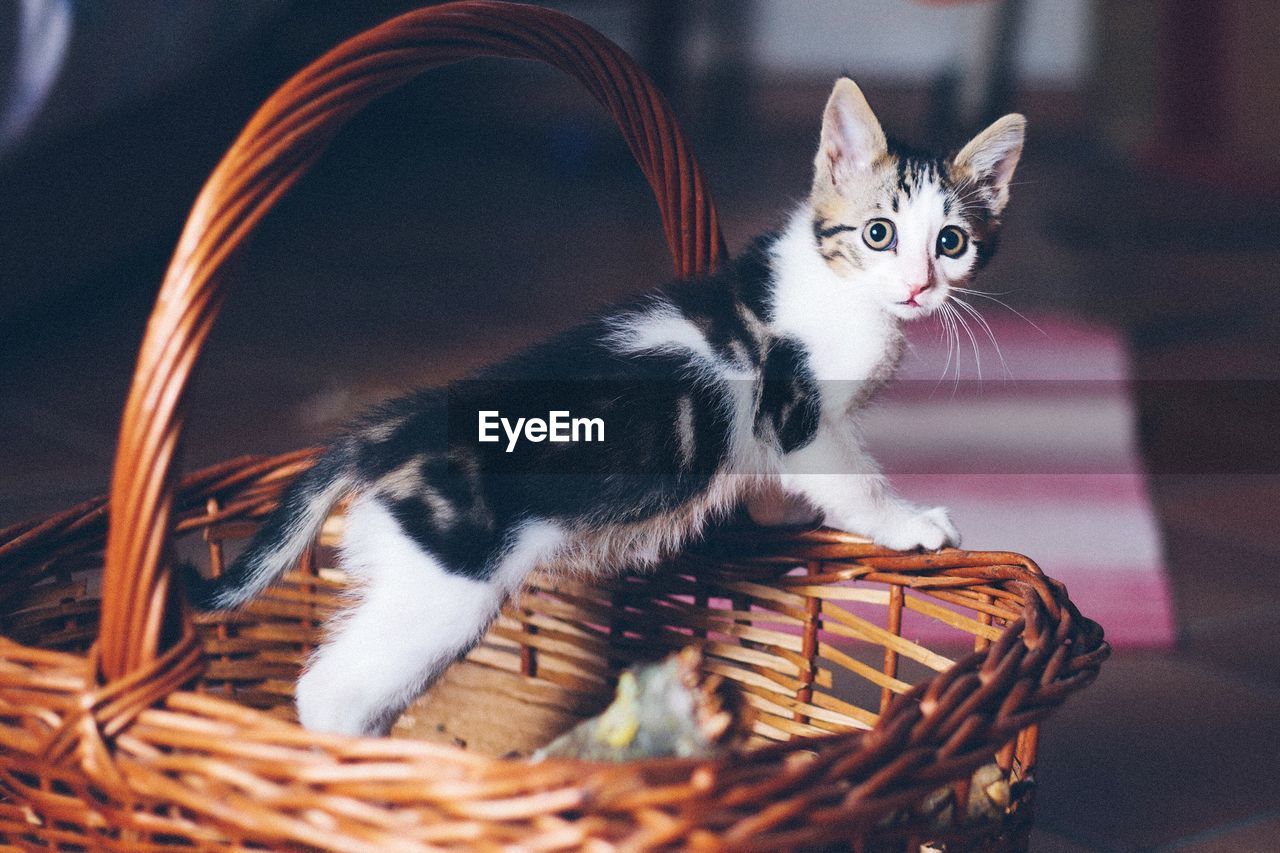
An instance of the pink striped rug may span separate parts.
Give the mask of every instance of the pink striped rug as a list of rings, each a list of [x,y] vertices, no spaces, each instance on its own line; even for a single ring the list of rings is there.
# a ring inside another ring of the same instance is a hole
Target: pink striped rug
[[[962,332],[959,364],[930,320],[912,329],[909,349],[897,381],[866,419],[868,445],[902,493],[918,503],[948,505],[969,549],[1016,550],[1034,558],[1049,575],[1064,582],[1081,611],[1102,624],[1112,645],[1128,647],[1169,647],[1175,631],[1158,523],[1150,500],[1136,438],[1136,412],[1130,391],[1130,361],[1124,342],[1112,330],[1061,317],[1033,317],[1038,328],[1000,308],[986,312],[1005,362],[977,327],[981,380],[972,342]]]

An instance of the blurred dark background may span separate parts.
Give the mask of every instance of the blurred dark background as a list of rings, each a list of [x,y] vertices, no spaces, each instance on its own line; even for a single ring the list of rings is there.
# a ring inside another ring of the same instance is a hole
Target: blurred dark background
[[[988,120],[1013,108],[1028,114],[1031,131],[1001,254],[982,282],[1024,312],[1060,312],[1115,328],[1130,345],[1144,459],[1163,531],[1181,638],[1174,651],[1124,653],[1047,727],[1037,850],[1273,850],[1280,845],[1280,580],[1274,518],[1279,506],[1277,268],[1280,263],[1280,48],[1280,5],[1264,0],[997,0],[976,3],[905,0],[567,0],[545,3],[585,18],[636,54],[671,97],[715,190],[731,251],[772,223],[806,190],[821,108],[835,74],[853,73],[890,131],[912,143],[957,144]],[[669,265],[649,191],[606,118],[575,85],[531,64],[479,62],[433,72],[357,116],[322,162],[270,215],[237,263],[235,284],[194,386],[187,468],[243,453],[281,451],[312,443],[361,404],[405,387],[448,379],[668,277]],[[118,416],[147,312],[188,208],[207,174],[256,106],[289,75],[341,39],[417,4],[388,0],[83,0],[16,0],[0,7],[0,447],[0,525],[64,507],[105,488]]]

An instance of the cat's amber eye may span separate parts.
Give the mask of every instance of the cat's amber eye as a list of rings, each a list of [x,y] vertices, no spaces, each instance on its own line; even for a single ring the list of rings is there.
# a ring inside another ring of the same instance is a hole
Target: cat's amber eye
[[[862,235],[865,244],[870,248],[877,251],[884,251],[892,248],[896,243],[896,229],[893,223],[886,219],[872,219],[864,226]]]
[[[968,245],[968,236],[964,230],[953,225],[944,227],[939,233],[937,240],[937,251],[940,255],[953,258],[963,255]]]

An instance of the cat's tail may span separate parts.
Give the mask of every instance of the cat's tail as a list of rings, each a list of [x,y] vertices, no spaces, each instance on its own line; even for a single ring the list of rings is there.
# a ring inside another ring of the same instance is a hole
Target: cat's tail
[[[267,517],[246,548],[225,572],[213,578],[202,578],[190,563],[181,567],[189,598],[196,608],[203,610],[228,610],[243,605],[268,586],[298,561],[304,551],[314,540],[334,504],[356,485],[347,442],[340,442],[322,455],[315,465],[298,477],[286,490],[278,507]]]

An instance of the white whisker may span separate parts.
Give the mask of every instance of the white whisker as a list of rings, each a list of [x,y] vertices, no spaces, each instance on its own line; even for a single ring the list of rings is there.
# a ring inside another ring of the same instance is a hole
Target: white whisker
[[[980,353],[976,336],[972,331],[964,316],[953,308],[954,316],[969,338],[975,355],[975,366],[979,382],[982,378],[981,363]]]
[[[984,330],[991,341],[999,359],[1006,378],[1012,378],[1012,374],[1003,355],[1001,348],[989,324],[976,308],[953,294],[951,297],[957,306],[972,316]]]
[[[946,305],[944,301],[940,306],[943,310],[938,312],[939,325],[940,331],[945,338],[947,345],[947,354],[945,362],[938,381],[935,385],[933,391],[936,391],[938,386],[944,381],[947,371],[951,365],[953,349],[952,338],[950,332],[949,319],[946,310]]]
[[[983,298],[996,303],[1007,309],[1026,322],[1043,335],[1048,336],[1046,332],[1035,323],[1019,311],[1001,300],[990,294],[984,292],[955,287],[953,286],[951,289]]]
[[[954,350],[955,356],[954,371],[955,379],[952,393],[953,397],[958,389],[960,378],[960,357],[961,351],[959,334],[955,321],[955,311],[944,301],[940,306],[949,331],[948,346],[948,358],[939,382],[945,380],[946,367],[952,365],[951,356]]]
[[[950,285],[950,289],[959,292],[971,295],[978,295],[991,297],[995,297],[1013,294],[1017,292],[1017,288],[1004,291],[996,292],[982,291],[974,289],[961,287],[954,285]]]

